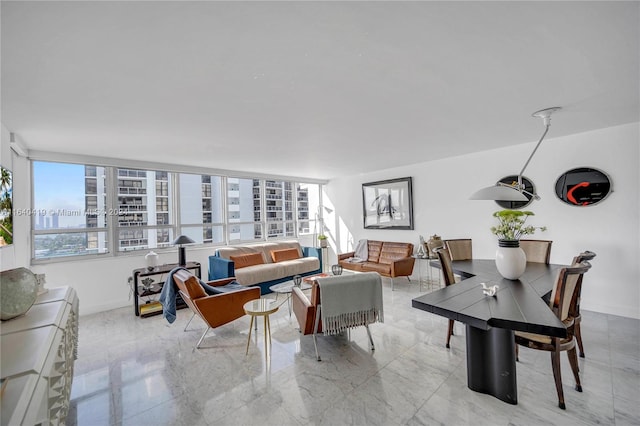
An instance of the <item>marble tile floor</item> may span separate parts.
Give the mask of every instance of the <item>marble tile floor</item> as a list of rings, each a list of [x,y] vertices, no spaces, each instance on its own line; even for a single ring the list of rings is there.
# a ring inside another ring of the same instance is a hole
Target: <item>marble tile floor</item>
[[[457,323],[450,350],[444,348],[447,319],[411,308],[411,299],[420,294],[417,284],[396,281],[395,291],[391,292],[391,282],[385,278],[384,283],[385,323],[375,323],[371,328],[376,349],[373,353],[368,349],[366,329],[353,329],[350,341],[347,336],[319,337],[320,362],[316,362],[312,337],[299,335],[295,316],[289,317],[286,301],[272,318],[272,354],[269,362],[265,362],[262,321],[245,357],[249,318],[245,317],[210,332],[201,349],[193,350],[205,324],[195,318],[187,331],[183,330],[192,313],[187,309],[179,310],[176,322],[170,325],[160,316],[141,319],[134,316],[130,307],[80,317],[79,357],[76,361],[68,425],[437,425],[597,425],[640,425],[640,320],[583,311],[583,336],[587,358],[579,360],[584,391],[580,394],[573,389],[574,381],[566,355],[562,356],[562,374],[567,410],[559,410],[549,354],[521,347],[517,372],[519,404],[515,406],[467,389],[464,325]]]

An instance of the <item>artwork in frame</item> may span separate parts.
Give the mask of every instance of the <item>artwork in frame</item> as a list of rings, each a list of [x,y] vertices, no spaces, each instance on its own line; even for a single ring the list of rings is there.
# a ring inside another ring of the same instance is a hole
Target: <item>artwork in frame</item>
[[[366,183],[362,184],[363,200],[364,229],[398,229],[413,230],[412,181],[411,177],[402,178]]]

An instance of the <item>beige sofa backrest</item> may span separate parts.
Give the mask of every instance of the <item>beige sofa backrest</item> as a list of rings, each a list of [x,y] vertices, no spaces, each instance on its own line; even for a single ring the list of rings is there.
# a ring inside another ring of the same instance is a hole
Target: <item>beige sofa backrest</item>
[[[270,242],[258,244],[235,246],[222,247],[217,250],[218,256],[228,260],[232,256],[256,253],[261,253],[265,264],[269,263],[273,263],[271,253],[271,251],[292,248],[296,248],[298,251],[300,256],[302,257],[302,250],[298,241],[281,241],[277,242]]]

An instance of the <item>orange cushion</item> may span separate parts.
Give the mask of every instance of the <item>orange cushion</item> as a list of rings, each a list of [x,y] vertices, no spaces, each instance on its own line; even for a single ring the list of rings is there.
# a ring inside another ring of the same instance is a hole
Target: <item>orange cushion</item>
[[[295,248],[290,248],[286,249],[274,250],[270,251],[273,262],[279,262],[283,261],[296,259],[300,258],[299,251]]]
[[[234,256],[230,256],[230,260],[235,263],[235,269],[238,269],[246,267],[260,264],[264,264],[264,260],[261,253],[252,253],[250,254],[246,254]]]
[[[175,282],[178,286],[179,289],[186,293],[190,300],[195,300],[207,296],[207,293],[205,292],[197,278],[192,275],[183,283],[183,282],[179,280],[175,280]]]
[[[204,290],[202,286],[200,285],[199,280],[194,276],[190,276],[185,282],[186,291],[190,298],[194,300],[207,296],[207,294]]]

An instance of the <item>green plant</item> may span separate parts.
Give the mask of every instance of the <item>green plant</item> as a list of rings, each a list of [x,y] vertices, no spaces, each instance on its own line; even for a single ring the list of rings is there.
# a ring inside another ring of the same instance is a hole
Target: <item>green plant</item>
[[[317,238],[319,239],[317,240],[325,240],[329,238],[327,236],[323,234],[319,234]]]
[[[525,224],[529,216],[534,216],[534,213],[530,211],[508,210],[502,210],[493,213],[493,216],[497,218],[499,222],[498,226],[493,226],[490,228],[492,233],[502,240],[518,240],[522,237],[520,236],[533,234],[536,230],[545,231],[547,227],[535,227],[530,225],[528,226]]]

